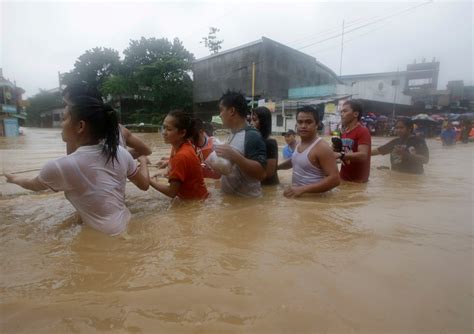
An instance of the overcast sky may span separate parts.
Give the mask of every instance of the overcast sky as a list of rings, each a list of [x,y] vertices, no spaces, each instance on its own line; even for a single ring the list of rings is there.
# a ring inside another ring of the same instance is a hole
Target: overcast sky
[[[199,42],[207,33],[210,25],[220,28],[219,38],[224,40],[223,50],[244,44],[265,36],[313,56],[339,74],[341,37],[320,41],[340,34],[343,19],[349,31],[365,24],[370,25],[345,34],[342,74],[355,74],[402,70],[415,59],[419,62],[423,57],[430,62],[434,57],[441,62],[439,89],[444,89],[448,80],[464,80],[466,84],[473,84],[473,6],[471,1],[436,1],[414,8],[427,1],[374,1],[370,2],[350,1],[337,2],[305,1],[252,1],[210,2],[198,1],[174,2],[152,1],[138,3],[110,1],[98,3],[88,2],[9,2],[1,1],[1,18],[0,65],[5,76],[25,89],[27,97],[36,94],[40,88],[49,89],[57,86],[58,71],[64,72],[72,69],[75,61],[85,50],[98,46],[114,48],[121,53],[128,45],[130,39],[138,39],[142,36],[173,39],[178,36],[183,42],[185,47],[198,58],[208,55],[209,51]]]

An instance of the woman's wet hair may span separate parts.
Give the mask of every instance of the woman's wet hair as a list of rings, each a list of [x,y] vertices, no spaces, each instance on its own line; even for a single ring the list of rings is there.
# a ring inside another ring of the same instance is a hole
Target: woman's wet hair
[[[104,140],[103,152],[107,158],[106,163],[110,162],[118,161],[117,154],[119,143],[119,126],[117,113],[115,111],[112,107],[93,97],[89,96],[76,96],[72,95],[68,97],[69,103],[69,111],[73,122],[84,121],[87,125],[89,131],[89,135],[95,140]]]
[[[190,139],[194,141],[199,132],[196,128],[196,120],[191,117],[190,115],[186,113],[181,110],[173,110],[168,113],[167,117],[168,116],[174,118],[174,126],[179,130],[184,130],[186,131],[184,139]]]
[[[397,119],[397,123],[401,123],[411,132],[412,132],[414,128],[414,124],[412,120],[409,118],[402,118],[398,120]]]
[[[264,139],[267,139],[270,135],[272,131],[272,126],[271,113],[269,109],[265,107],[258,107],[253,109],[252,110],[252,114],[256,115],[259,121],[259,129],[258,129]]]
[[[200,119],[199,118],[195,118],[194,120],[193,118],[193,128],[192,133],[193,131],[192,138],[191,138],[194,143],[197,144],[199,140],[200,132],[203,131],[209,136],[207,133],[206,128],[206,123]]]
[[[213,128],[212,124],[208,122],[204,122],[204,121],[198,118],[195,118],[194,120],[193,118],[194,126],[192,138],[193,142],[197,143],[199,140],[200,132],[203,130],[208,137],[212,137],[213,135]]]

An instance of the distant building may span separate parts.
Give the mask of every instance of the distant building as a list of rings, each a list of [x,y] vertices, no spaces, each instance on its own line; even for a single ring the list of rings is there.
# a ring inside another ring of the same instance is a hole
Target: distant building
[[[408,106],[412,104],[411,96],[404,94],[407,72],[384,72],[382,73],[378,73],[362,74],[341,76],[340,78],[347,87],[347,91],[350,92],[353,98],[384,103],[406,105]]]
[[[250,100],[252,96],[252,83],[254,78],[254,101],[263,100],[272,103],[280,104],[282,100],[286,100],[290,89],[295,88],[340,83],[337,75],[330,69],[318,61],[313,57],[267,38],[263,37],[260,40],[196,60],[193,65],[193,108],[196,115],[205,119],[209,119],[218,113],[218,100],[227,89],[240,90]],[[253,77],[253,67],[256,71]]]
[[[408,95],[412,96],[412,102],[414,105],[419,104],[431,104],[432,102],[430,96],[438,87],[438,80],[440,65],[441,64],[433,59],[432,62],[426,62],[424,58],[421,63],[417,63],[415,59],[413,64],[407,65],[405,83],[404,92]]]
[[[20,120],[22,123],[26,116],[23,103],[22,95],[25,91],[10,81],[4,78],[2,69],[0,69],[0,136],[19,136],[19,130]]]
[[[43,128],[51,128],[49,127],[57,128],[61,127],[61,122],[62,116],[64,112],[64,108],[62,107],[60,108],[56,108],[45,111],[41,113],[40,114],[40,122],[39,126]]]

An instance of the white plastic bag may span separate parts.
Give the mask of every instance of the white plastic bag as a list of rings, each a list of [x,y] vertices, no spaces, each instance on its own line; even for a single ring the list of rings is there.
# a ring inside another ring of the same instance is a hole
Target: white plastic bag
[[[207,158],[205,161],[206,165],[207,165],[212,169],[217,172],[223,175],[229,175],[232,170],[232,163],[228,160],[224,158],[220,157],[219,158],[214,150]],[[220,145],[224,144],[217,139],[217,138],[214,138],[214,146]]]

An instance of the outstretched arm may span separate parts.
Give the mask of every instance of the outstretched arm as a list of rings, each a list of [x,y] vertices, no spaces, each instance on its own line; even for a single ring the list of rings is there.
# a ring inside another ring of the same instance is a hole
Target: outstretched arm
[[[344,162],[350,161],[351,162],[362,162],[367,160],[369,156],[369,145],[359,145],[358,148],[358,152],[350,152],[345,154],[344,158]]]
[[[179,190],[181,186],[181,182],[174,180],[169,181],[169,184],[161,184],[154,180],[150,180],[150,185],[158,191],[172,198],[173,198],[177,195]]]
[[[371,150],[371,156],[376,156],[381,154],[378,148],[375,148]]]
[[[23,188],[34,191],[39,191],[49,189],[46,185],[41,182],[40,182],[38,177],[32,178],[31,179],[27,178],[20,177],[12,174],[5,174],[8,183],[11,183],[16,184]]]
[[[292,162],[291,157],[290,159],[286,160],[283,162],[279,164],[278,163],[277,170],[284,170],[292,168]]]
[[[128,151],[132,156],[135,160],[136,159],[141,156],[147,156],[151,154],[152,152],[150,147],[146,144],[139,138],[133,134],[128,129],[123,126],[121,126],[121,131],[124,138],[126,142],[127,147],[129,147]]]

